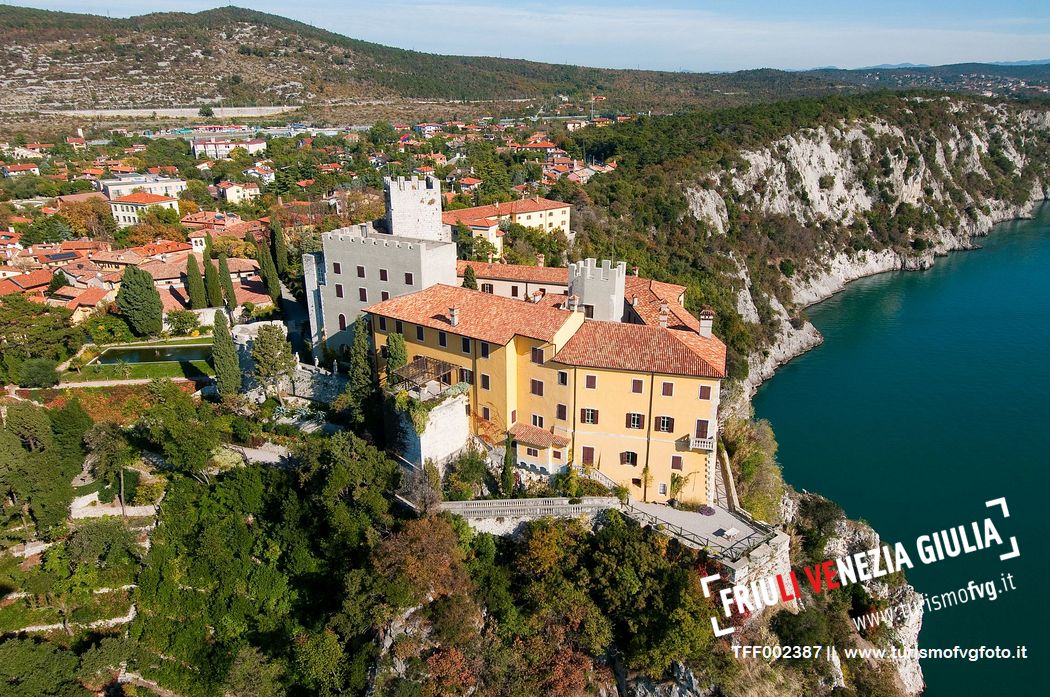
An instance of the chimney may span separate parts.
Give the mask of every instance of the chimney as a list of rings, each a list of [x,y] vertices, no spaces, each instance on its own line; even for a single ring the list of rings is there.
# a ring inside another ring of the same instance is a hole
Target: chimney
[[[699,327],[698,332],[700,336],[707,337],[712,337],[712,329],[715,316],[713,309],[706,304],[699,313]]]
[[[578,311],[579,302],[579,298],[576,294],[569,297],[569,307],[570,311],[574,313]]]
[[[638,277],[639,275],[639,267],[635,264],[632,268],[632,272],[634,277]]]
[[[661,328],[667,328],[668,324],[668,314],[669,316],[668,304],[665,302],[660,304],[659,319],[659,324]]]
[[[491,264],[493,263],[494,256],[493,252],[489,252],[488,255],[488,263]]]
[[[457,306],[452,306],[449,310],[450,318],[450,322],[451,326],[457,326],[459,322],[459,312]]]
[[[544,267],[545,263],[545,255],[541,253],[536,255],[537,265],[539,267]]]
[[[637,307],[638,303],[639,300],[637,295],[634,295],[631,302],[632,307]]]

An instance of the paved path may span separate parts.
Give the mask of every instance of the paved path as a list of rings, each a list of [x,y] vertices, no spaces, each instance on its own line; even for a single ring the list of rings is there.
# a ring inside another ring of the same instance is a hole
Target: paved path
[[[290,452],[288,448],[283,446],[268,443],[259,448],[253,448],[237,445],[227,445],[223,447],[240,454],[250,462],[270,465],[283,466],[287,464],[290,458]]]
[[[124,385],[130,385],[147,384],[153,381],[155,378],[140,378],[136,379],[115,379],[63,382],[55,387],[59,389],[76,388],[104,387]],[[174,382],[195,382],[186,378],[170,378]]]

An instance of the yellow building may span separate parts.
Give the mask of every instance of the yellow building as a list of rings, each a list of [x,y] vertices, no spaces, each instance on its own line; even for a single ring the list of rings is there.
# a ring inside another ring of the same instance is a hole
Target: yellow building
[[[388,300],[368,308],[381,369],[388,335],[397,332],[405,337],[409,362],[419,356],[438,359],[455,367],[442,381],[469,384],[471,426],[476,434],[491,443],[500,444],[509,432],[515,441],[518,466],[551,475],[571,464],[594,468],[627,488],[635,499],[664,502],[672,498],[703,504],[713,499],[716,431],[720,380],[725,376],[725,345],[709,332],[714,314],[703,312],[696,330],[669,328],[665,309],[657,326],[586,319],[576,299],[564,295],[539,297],[535,303],[457,287],[436,285],[415,293]]]

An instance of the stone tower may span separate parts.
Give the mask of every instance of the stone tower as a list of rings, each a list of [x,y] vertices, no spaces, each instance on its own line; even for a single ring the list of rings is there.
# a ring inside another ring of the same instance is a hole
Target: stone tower
[[[622,261],[613,266],[611,260],[603,260],[600,267],[594,258],[590,258],[569,265],[569,278],[568,295],[577,297],[580,304],[584,309],[588,318],[607,321],[622,321],[624,312],[624,301],[626,270],[626,263]]]
[[[384,179],[384,189],[386,202],[386,227],[388,233],[397,236],[425,240],[445,242],[451,241],[451,231],[445,229],[442,223],[441,214],[442,203],[440,182],[435,177],[427,176],[421,179],[414,177],[407,179],[403,177]]]

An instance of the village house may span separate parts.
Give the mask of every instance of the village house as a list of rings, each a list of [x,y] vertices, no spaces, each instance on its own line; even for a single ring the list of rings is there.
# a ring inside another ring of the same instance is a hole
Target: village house
[[[93,314],[98,308],[115,299],[116,295],[114,291],[101,288],[79,288],[71,286],[65,286],[52,293],[45,303],[52,306],[63,307],[72,311],[71,324],[79,324]]]
[[[0,170],[5,178],[10,178],[22,176],[39,176],[40,172],[39,168],[36,164],[28,163],[26,164],[6,164],[1,167]]]
[[[110,200],[110,207],[114,219],[120,228],[130,227],[141,222],[141,216],[151,208],[158,208],[178,211],[178,200],[168,196],[142,192],[136,192]]]
[[[235,149],[240,148],[251,154],[265,152],[267,145],[264,139],[252,139],[242,140],[209,138],[205,139],[193,140],[191,144],[192,152],[194,158],[206,157],[210,159],[229,159],[231,152]]]
[[[258,184],[250,182],[248,183],[238,183],[226,180],[221,182],[216,186],[222,200],[231,204],[238,204],[244,201],[253,199],[262,194]]]
[[[566,233],[570,231],[571,215],[571,204],[550,200],[536,196],[508,202],[501,202],[454,211],[457,220],[466,222],[474,220],[489,219],[499,222],[505,221],[550,232],[559,229]]]

